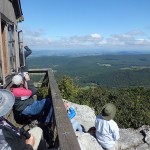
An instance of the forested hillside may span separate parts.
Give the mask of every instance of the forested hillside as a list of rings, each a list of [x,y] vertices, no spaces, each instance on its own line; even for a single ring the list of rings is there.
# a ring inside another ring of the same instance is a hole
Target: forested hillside
[[[139,86],[150,86],[150,55],[101,55],[99,56],[92,56],[74,57],[56,56],[30,57],[28,60],[30,68],[52,68],[55,72],[56,77],[61,77],[59,76],[67,75],[73,78],[76,83],[83,86],[95,85],[99,85],[103,87],[118,87]]]

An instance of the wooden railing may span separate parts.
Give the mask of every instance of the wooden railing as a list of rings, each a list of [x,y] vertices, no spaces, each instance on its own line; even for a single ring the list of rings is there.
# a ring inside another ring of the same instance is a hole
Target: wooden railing
[[[67,115],[67,113],[63,103],[62,98],[59,91],[58,86],[55,79],[52,69],[30,69],[29,72],[31,74],[45,74],[41,84],[40,83],[41,87],[46,86],[48,87],[49,92],[49,96],[50,96],[52,100],[53,110],[53,118],[52,129],[54,133],[53,136],[54,144],[55,148],[62,150],[80,150],[80,147],[76,136],[70,121]]]

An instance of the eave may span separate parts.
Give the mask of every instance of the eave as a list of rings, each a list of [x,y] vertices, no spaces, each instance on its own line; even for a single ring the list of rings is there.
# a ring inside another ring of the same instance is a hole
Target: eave
[[[22,11],[21,4],[20,0],[9,0],[11,1],[14,8],[15,13],[17,21],[19,22],[24,21],[24,19]]]

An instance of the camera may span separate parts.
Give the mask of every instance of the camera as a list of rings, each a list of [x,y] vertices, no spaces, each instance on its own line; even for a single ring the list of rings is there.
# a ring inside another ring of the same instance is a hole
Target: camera
[[[24,80],[25,75],[29,73],[27,72],[20,72],[19,75],[21,75]]]

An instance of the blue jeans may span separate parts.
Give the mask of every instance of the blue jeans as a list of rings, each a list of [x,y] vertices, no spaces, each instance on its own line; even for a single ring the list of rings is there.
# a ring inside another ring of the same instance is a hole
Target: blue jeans
[[[49,123],[52,115],[52,107],[50,99],[41,99],[43,100],[38,100],[34,101],[31,105],[27,106],[21,113],[25,115],[32,115],[30,116],[35,115],[37,115],[41,113],[43,113],[42,120],[39,121],[44,122],[45,122]]]

